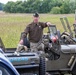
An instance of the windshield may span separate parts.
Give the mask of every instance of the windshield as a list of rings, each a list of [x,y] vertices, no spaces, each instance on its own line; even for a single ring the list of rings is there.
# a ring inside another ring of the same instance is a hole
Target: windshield
[[[49,26],[49,32],[54,35],[58,34],[57,33],[57,30],[55,25],[51,26]]]

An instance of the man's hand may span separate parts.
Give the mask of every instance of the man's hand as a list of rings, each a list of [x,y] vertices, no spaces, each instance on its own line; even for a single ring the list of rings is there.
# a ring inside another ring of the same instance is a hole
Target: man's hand
[[[51,23],[49,22],[47,22],[47,26],[51,25]]]
[[[21,39],[19,43],[19,44],[23,45],[23,39]]]

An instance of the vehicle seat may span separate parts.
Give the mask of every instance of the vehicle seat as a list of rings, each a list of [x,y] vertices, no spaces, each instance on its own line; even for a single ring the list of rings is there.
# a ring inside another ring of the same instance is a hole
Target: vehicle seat
[[[27,37],[23,39],[23,45],[26,46],[28,47],[26,48],[30,48],[30,43],[28,38]],[[23,31],[21,34],[20,40],[21,38],[24,33]]]

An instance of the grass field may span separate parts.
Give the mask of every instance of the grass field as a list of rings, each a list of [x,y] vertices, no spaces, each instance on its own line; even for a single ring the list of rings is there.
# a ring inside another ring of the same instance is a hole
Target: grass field
[[[21,32],[24,31],[24,30],[27,24],[28,25],[31,21],[32,23],[33,18],[32,20],[32,14],[12,14],[4,13],[0,13],[0,36],[2,39],[6,48],[16,47],[19,41]],[[74,14],[70,14],[66,15],[67,14],[62,15],[58,15],[46,14],[40,14],[40,21],[45,22],[50,21],[48,22],[52,22],[51,23],[56,25],[58,30],[62,31],[60,32],[64,31],[60,21],[60,17],[66,16],[67,17],[69,21],[71,26],[73,25],[74,21]],[[47,28],[43,30],[45,31],[43,32],[47,32]]]

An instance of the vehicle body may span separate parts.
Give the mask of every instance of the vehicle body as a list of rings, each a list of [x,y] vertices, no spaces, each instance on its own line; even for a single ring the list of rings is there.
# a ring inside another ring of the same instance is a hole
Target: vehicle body
[[[1,53],[1,51],[0,51],[0,75],[21,75],[17,71],[14,66],[10,63],[10,61],[4,56],[4,54]],[[1,49],[0,49],[1,50]]]

